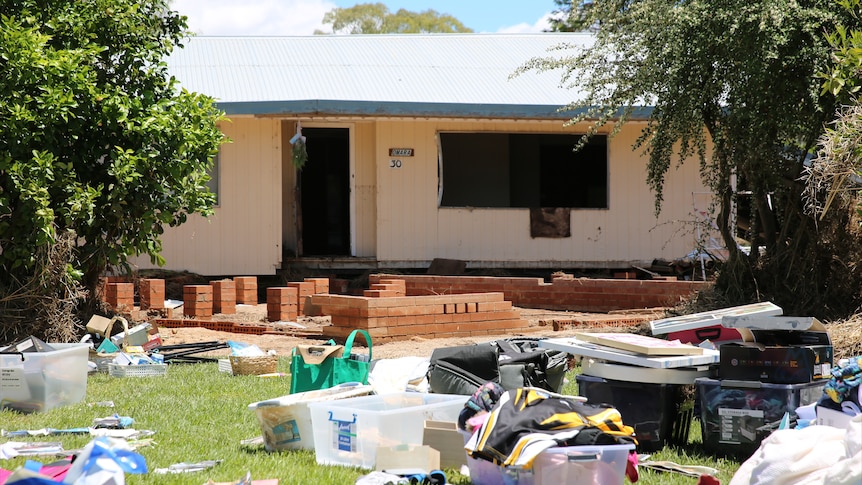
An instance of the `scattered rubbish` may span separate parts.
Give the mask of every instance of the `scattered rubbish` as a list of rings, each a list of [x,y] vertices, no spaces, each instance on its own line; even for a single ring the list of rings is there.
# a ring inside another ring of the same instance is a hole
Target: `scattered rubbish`
[[[257,436],[255,437],[241,440],[239,445],[246,446],[259,446],[264,444],[264,436]]]
[[[33,430],[22,430],[12,431],[0,430],[0,436],[7,437],[38,436],[48,436],[68,434],[89,434],[91,428],[84,427],[79,428],[58,429],[50,428],[45,428]]]
[[[51,352],[57,350],[55,347],[34,336],[30,336],[16,343],[1,349],[0,348],[0,353],[14,353],[37,352]]]
[[[53,455],[59,455],[64,453],[62,442],[21,442],[9,441],[4,443],[0,444],[0,459],[11,459],[20,456]]]
[[[186,473],[202,471],[213,467],[219,464],[223,460],[209,460],[195,463],[179,463],[170,465],[168,468],[158,468],[152,471],[156,474],[167,474]]]
[[[278,485],[278,479],[269,479],[253,480],[250,471],[245,474],[245,476],[237,481],[227,482],[215,482],[211,479],[207,481],[204,485]]]
[[[125,473],[138,474],[147,474],[147,465],[143,456],[133,451],[125,440],[105,437],[98,437],[91,441],[78,455],[64,478],[64,483],[82,483],[98,485],[115,483],[120,484],[125,482]]]
[[[361,476],[355,481],[355,485],[397,485],[410,483],[398,475],[381,471],[374,471],[372,472]]]
[[[93,428],[104,428],[123,429],[128,428],[135,422],[131,417],[115,415],[102,418],[95,418],[93,421]]]
[[[198,342],[181,344],[165,345],[159,347],[159,353],[165,363],[173,364],[176,363],[187,363],[210,362],[216,359],[209,357],[203,357],[192,355],[198,353],[207,352],[228,347],[228,343],[223,341],[204,341]]]
[[[113,401],[97,401],[99,402],[89,403],[88,402],[88,406],[93,407],[108,407],[112,408],[116,406],[115,405]]]
[[[656,471],[677,473],[697,478],[703,475],[708,475],[713,476],[717,474],[718,470],[712,467],[693,465],[683,465],[670,461],[656,461],[650,460],[649,455],[639,455],[645,458],[639,458],[638,462],[638,466],[642,466]]]
[[[180,300],[177,300],[168,299],[164,300],[164,305],[166,309],[175,309],[180,307],[183,306],[184,302]]]

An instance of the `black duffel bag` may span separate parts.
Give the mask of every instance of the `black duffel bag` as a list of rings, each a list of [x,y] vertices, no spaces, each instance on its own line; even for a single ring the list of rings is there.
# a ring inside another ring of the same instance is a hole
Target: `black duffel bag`
[[[433,350],[427,375],[431,393],[471,395],[482,385],[487,382],[495,382],[507,390],[525,387],[533,387],[545,389],[557,393],[561,392],[568,365],[568,353],[539,347],[539,338],[514,337],[480,344],[440,348]]]

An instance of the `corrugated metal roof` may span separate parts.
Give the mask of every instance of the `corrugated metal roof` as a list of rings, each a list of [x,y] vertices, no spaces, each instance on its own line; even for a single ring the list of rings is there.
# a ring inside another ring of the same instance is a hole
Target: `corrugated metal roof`
[[[564,43],[587,45],[592,42],[591,34],[541,33],[537,34],[459,34],[329,35],[291,37],[192,37],[183,49],[177,49],[168,59],[169,70],[187,89],[214,97],[228,114],[320,114],[386,116],[567,117],[572,115],[556,113],[558,109],[577,98],[580,92],[561,87],[561,72],[530,72],[511,78],[514,71],[533,57],[549,55],[552,48]]]

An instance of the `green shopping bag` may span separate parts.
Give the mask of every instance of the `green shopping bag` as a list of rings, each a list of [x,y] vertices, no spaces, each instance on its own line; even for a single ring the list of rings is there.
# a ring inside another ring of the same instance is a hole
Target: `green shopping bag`
[[[290,369],[291,375],[290,394],[308,391],[327,389],[337,385],[349,382],[359,382],[363,384],[368,384],[368,377],[371,365],[372,351],[372,339],[366,330],[356,329],[351,332],[343,347],[338,345],[305,346],[293,348],[291,358]],[[353,341],[358,332],[364,336],[368,349],[368,354],[352,354]]]

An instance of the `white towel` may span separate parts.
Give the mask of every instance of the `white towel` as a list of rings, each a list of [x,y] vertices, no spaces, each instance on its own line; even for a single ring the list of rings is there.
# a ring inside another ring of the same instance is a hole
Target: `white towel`
[[[855,417],[846,429],[815,425],[800,429],[777,430],[764,439],[757,451],[739,467],[729,485],[800,485],[813,484],[846,485],[862,483],[862,419],[862,415]]]

